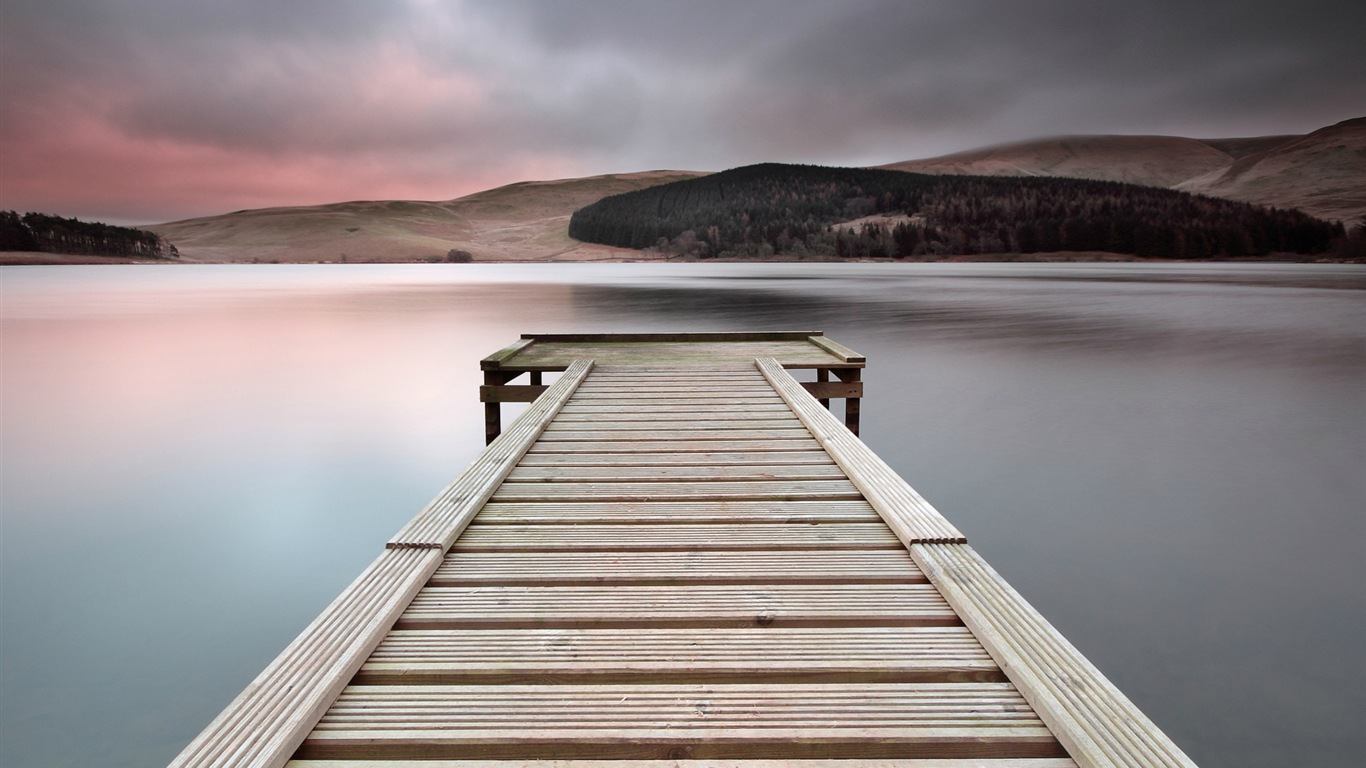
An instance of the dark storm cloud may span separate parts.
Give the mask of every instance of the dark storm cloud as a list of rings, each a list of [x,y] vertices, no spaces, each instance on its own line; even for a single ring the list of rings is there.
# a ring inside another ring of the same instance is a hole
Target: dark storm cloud
[[[1039,135],[1113,132],[1224,136],[1306,131],[1366,112],[1366,57],[1357,38],[1366,21],[1362,3],[1281,2],[892,2],[880,0],[696,0],[692,2],[504,0],[496,2],[313,0],[120,0],[2,0],[0,159],[6,177],[0,207],[55,206],[79,187],[83,206],[94,205],[102,187],[125,215],[169,216],[232,207],[375,196],[447,197],[525,178],[671,167],[714,169],[764,160],[857,164],[889,162]]]

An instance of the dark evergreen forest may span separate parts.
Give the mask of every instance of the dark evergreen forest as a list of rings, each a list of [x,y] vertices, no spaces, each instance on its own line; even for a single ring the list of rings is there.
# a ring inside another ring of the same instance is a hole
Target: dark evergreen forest
[[[1183,259],[1239,258],[1277,253],[1316,254],[1326,252],[1345,236],[1342,225],[1318,220],[1293,209],[1279,210],[1152,187],[1080,179],[1025,177],[934,176],[886,170],[761,164],[604,198],[573,213],[568,234],[583,241],[640,249],[649,247],[698,257],[835,256],[846,258],[934,258],[947,255],[1095,251]]]
[[[136,229],[30,212],[21,216],[13,211],[0,211],[0,251],[27,251],[65,254],[136,258],[174,259],[179,257],[177,249],[154,233]]]

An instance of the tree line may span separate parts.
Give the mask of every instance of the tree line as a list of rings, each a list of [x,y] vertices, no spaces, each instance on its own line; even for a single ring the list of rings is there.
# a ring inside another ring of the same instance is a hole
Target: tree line
[[[583,241],[640,249],[652,247],[700,257],[763,257],[776,254],[855,258],[927,258],[966,254],[1096,251],[1181,259],[1237,258],[1278,253],[1316,254],[1326,252],[1345,236],[1342,225],[1319,220],[1296,210],[1268,208],[1161,188],[1083,179],[1027,177],[938,176],[886,170],[774,164],[760,164],[607,197],[574,212],[569,225],[570,236]]]
[[[0,211],[0,251],[29,251],[61,254],[160,259],[179,259],[179,253],[175,247],[156,234],[142,230],[30,212],[21,216],[13,211]]]

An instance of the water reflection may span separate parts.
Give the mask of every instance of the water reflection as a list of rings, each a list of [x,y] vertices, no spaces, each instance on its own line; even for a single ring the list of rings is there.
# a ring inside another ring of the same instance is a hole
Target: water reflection
[[[480,449],[479,358],[527,332],[819,329],[869,356],[864,438],[965,531],[978,549],[1204,766],[1346,765],[1366,748],[1352,719],[1366,710],[1364,670],[1353,664],[1362,637],[1366,490],[1358,470],[1366,448],[1366,269],[1289,267],[722,265],[594,265],[526,267],[5,268],[0,287],[0,448],[3,458],[0,582],[0,762],[8,766],[164,764],[375,555],[380,545]]]

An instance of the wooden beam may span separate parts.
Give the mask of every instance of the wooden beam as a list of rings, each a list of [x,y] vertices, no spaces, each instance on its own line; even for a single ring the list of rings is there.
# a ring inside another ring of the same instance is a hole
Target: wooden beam
[[[1082,768],[1109,768],[1113,766],[1141,766],[1147,768],[1195,768],[1195,764],[1151,721],[967,544],[916,544],[909,547],[911,555],[1072,756]]]
[[[432,547],[448,549],[479,509],[543,431],[545,427],[592,369],[592,362],[581,360],[575,362],[547,392],[535,402],[435,499],[389,541],[388,547]]]
[[[671,333],[603,333],[571,334],[522,334],[523,341],[548,341],[570,343],[585,343],[602,342],[606,343],[675,342],[750,342],[773,341],[800,341],[823,336],[820,331],[813,332],[693,332]]]
[[[484,403],[519,402],[532,402],[549,388],[544,385],[484,385],[479,388],[480,401]]]
[[[840,382],[818,381],[819,382],[801,382],[802,386],[825,407],[829,408],[829,399],[834,398],[861,398],[863,394],[863,385],[862,381],[846,382]]]
[[[503,363],[520,353],[527,347],[533,344],[535,339],[524,337],[518,341],[484,358],[481,362],[481,370],[495,370],[501,367]]]
[[[170,763],[170,768],[278,768],[286,763],[410,602],[443,561],[439,550],[384,550],[301,634]]]
[[[817,334],[807,338],[812,343],[847,363],[866,363],[866,357],[841,344],[821,335]]]
[[[758,359],[755,364],[811,432],[905,544],[932,542],[965,542],[964,536],[879,457],[826,409],[822,408],[780,364],[771,359]]]

